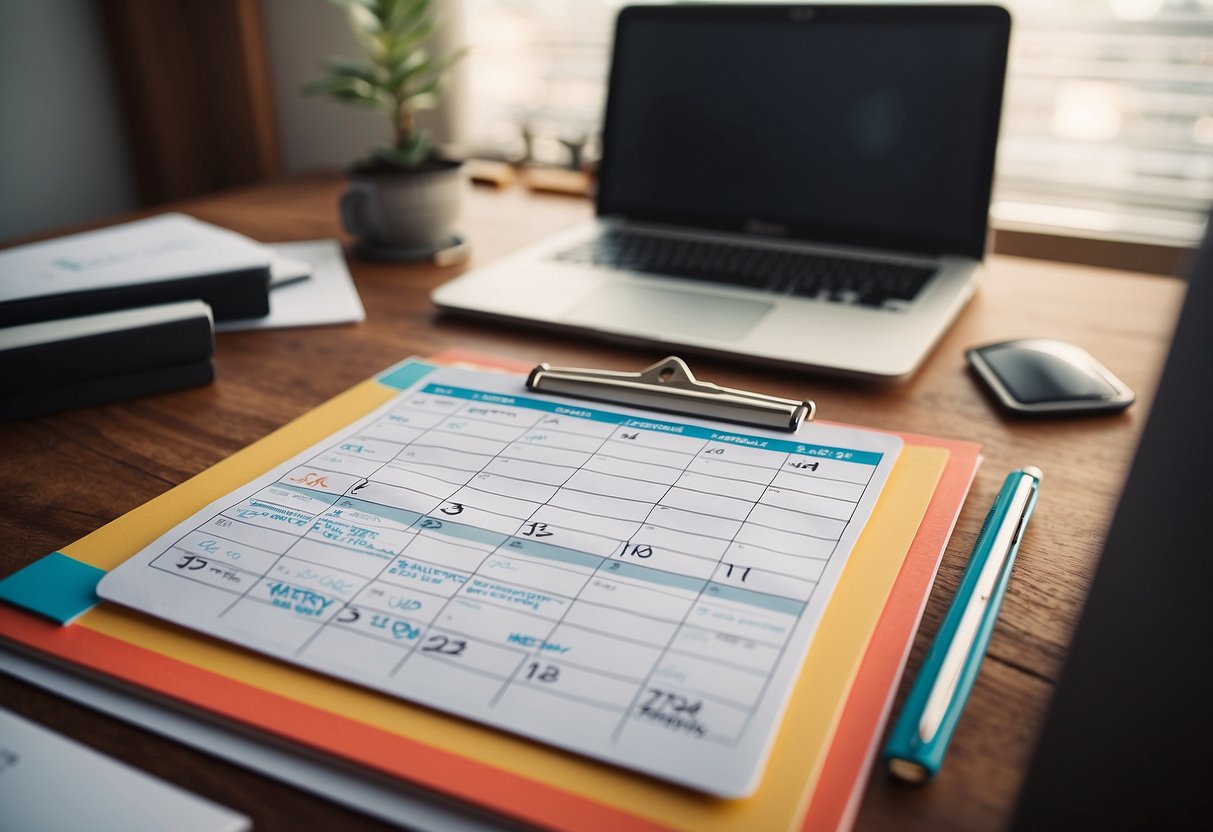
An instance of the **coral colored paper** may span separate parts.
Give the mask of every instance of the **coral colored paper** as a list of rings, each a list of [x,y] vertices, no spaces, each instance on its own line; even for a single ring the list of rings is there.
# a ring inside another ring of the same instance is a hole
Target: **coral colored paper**
[[[944,550],[980,462],[978,444],[948,441],[912,434],[902,434],[908,444],[937,445],[951,449],[949,461],[867,649],[837,729],[803,823],[803,830],[848,829],[853,824],[890,710]]]
[[[403,720],[400,702],[222,645],[128,612],[103,607],[86,614],[75,627],[60,628],[7,608],[0,608],[0,633],[37,649],[181,701],[223,715],[460,800],[481,804],[534,824],[583,828],[787,828],[798,825],[806,789],[823,760],[811,760],[809,777],[794,762],[809,730],[817,730],[821,744],[827,742],[838,714],[798,723],[792,708],[763,786],[754,798],[741,801],[712,800],[419,708],[409,708]],[[224,493],[237,479],[254,477],[267,463],[331,431],[393,394],[367,381],[217,466],[65,549],[65,554],[106,569],[151,539],[173,518]],[[944,502],[937,498],[931,507],[930,540],[918,534],[915,563],[925,557],[934,567],[965,490],[953,488]],[[930,495],[948,453],[937,450],[920,457],[908,489]],[[822,775],[823,783],[855,782],[856,775],[834,773],[834,749]],[[842,719],[843,731],[872,720],[849,706]],[[899,593],[909,586],[898,557],[880,600],[896,578]],[[899,533],[909,542],[922,515],[920,510]],[[854,674],[854,667],[843,674],[839,697],[845,696]],[[930,442],[944,448],[973,449],[963,443]],[[871,629],[858,634],[860,656]],[[911,599],[920,611],[926,588]],[[397,727],[404,722],[413,736],[403,736]],[[887,687],[875,699],[892,696]],[[870,672],[868,658],[860,672]],[[504,759],[511,770],[498,767]]]

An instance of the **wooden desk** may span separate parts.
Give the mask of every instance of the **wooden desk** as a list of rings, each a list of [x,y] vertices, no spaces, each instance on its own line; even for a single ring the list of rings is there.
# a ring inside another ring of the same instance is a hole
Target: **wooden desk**
[[[883,388],[717,360],[694,361],[700,376],[716,383],[817,400],[824,418],[980,441],[986,457],[943,562],[906,675],[911,678],[954,590],[986,509],[1009,468],[1032,463],[1046,472],[1036,516],[1023,544],[989,654],[941,775],[928,788],[906,788],[875,771],[857,822],[858,829],[992,829],[1007,821],[1152,395],[1183,291],[1179,280],[993,256],[981,290],[918,374],[902,386]],[[0,475],[6,504],[0,516],[0,575],[5,575],[132,509],[404,356],[462,347],[526,361],[636,369],[663,355],[435,315],[428,292],[463,268],[379,264],[349,259],[368,316],[361,325],[221,334],[217,336],[214,385],[0,426]],[[82,708],[0,674],[0,703],[70,736],[251,815],[257,829],[380,828],[376,823],[317,798]],[[1018,422],[1003,418],[967,374],[962,350],[980,343],[1025,336],[1061,337],[1088,348],[1138,392],[1140,402],[1122,415],[1067,421]],[[335,203],[344,184],[335,176],[317,176],[262,186],[172,206],[268,242],[340,236]],[[473,243],[473,267],[590,216],[589,203],[569,198],[470,190],[462,224]]]

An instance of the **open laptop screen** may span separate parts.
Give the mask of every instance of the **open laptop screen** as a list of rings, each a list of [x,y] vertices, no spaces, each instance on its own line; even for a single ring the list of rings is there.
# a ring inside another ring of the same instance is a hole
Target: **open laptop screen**
[[[983,252],[1010,20],[998,7],[793,6],[715,7],[629,7],[620,14],[610,80],[598,206],[599,214],[924,253],[960,253],[979,259]]]

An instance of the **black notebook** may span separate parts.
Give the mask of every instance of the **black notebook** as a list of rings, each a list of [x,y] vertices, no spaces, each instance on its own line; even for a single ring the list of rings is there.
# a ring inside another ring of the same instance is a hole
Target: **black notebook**
[[[269,311],[271,250],[237,233],[180,214],[169,213],[125,224],[21,246],[0,252],[0,326],[11,326],[181,300],[202,300],[210,306],[215,320],[264,317]]]
[[[0,392],[0,422],[212,382],[213,324],[209,307],[200,301],[187,301],[0,329],[0,378],[6,380]]]

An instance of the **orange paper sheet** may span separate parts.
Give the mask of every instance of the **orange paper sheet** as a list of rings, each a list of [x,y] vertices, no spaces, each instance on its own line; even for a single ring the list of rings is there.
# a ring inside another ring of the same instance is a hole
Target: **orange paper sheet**
[[[476,803],[536,825],[585,829],[652,828],[791,828],[799,825],[813,781],[819,773],[823,785],[853,782],[854,759],[835,758],[838,743],[828,744],[835,727],[857,736],[871,729],[872,709],[851,707],[850,702],[888,700],[890,684],[866,697],[851,697],[847,710],[793,702],[762,787],[754,797],[743,801],[720,801],[663,784],[292,667],[120,609],[103,606],[84,615],[75,626],[61,628],[8,608],[0,608],[0,634],[26,645],[146,689],[458,799]],[[64,549],[64,553],[103,568],[112,568],[178,519],[375,406],[395,392],[367,381],[154,501]],[[884,614],[872,645],[887,644],[860,664],[871,630],[845,623],[855,610],[843,607],[835,628],[850,638],[820,642],[805,668],[851,663],[832,675],[834,702],[844,702],[856,673],[888,679],[892,646],[899,643],[904,657],[906,615],[889,618],[893,604],[883,602],[894,582],[906,605],[920,611],[926,589],[906,575],[919,575],[927,563],[931,574],[955,514],[965,489],[938,493],[915,542],[916,552],[906,563],[873,560],[866,574],[857,567],[853,597]],[[949,451],[958,444],[932,441],[912,450],[902,473],[902,494],[924,493],[921,507],[892,513],[884,541],[902,539],[902,553],[915,533],[940,472],[955,482]],[[816,798],[809,808],[809,821],[820,811],[838,815],[838,805],[820,809]],[[805,746],[831,750],[805,760]]]
[[[948,441],[912,434],[902,434],[908,443],[948,447],[952,454],[863,658],[803,822],[804,831],[849,829],[854,821],[889,713],[945,548],[981,460],[977,443]]]

